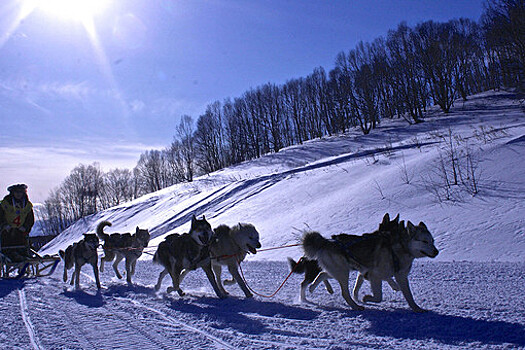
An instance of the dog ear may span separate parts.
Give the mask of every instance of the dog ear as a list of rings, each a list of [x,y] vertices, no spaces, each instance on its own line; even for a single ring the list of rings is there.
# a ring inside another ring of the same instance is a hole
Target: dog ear
[[[399,223],[400,216],[399,212],[396,217],[395,217],[393,221],[397,223]]]
[[[412,236],[415,230],[415,226],[409,221],[407,223],[407,231],[410,237],[411,236]]]
[[[427,226],[422,222],[420,222],[418,226],[420,226],[427,230],[428,230]]]
[[[136,234],[140,231],[139,226],[137,226],[136,229]]]
[[[384,225],[388,225],[390,221],[389,215],[390,214],[386,213],[383,218],[382,223]]]

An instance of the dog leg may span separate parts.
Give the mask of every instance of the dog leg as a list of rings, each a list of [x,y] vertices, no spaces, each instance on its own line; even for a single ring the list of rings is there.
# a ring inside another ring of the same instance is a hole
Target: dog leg
[[[354,300],[359,300],[358,295],[359,295],[359,291],[364,281],[364,276],[360,273],[358,273],[357,279],[356,279],[353,291],[353,296]]]
[[[118,279],[122,279],[122,276],[118,270],[118,265],[123,258],[123,256],[119,255],[117,255],[113,264],[113,268],[116,275]]]
[[[222,282],[222,269],[221,265],[213,265],[212,263],[212,268],[214,272],[216,281],[218,286],[222,293],[226,295],[229,294],[225,289]]]
[[[104,268],[105,258],[107,257],[103,256],[105,257],[101,257],[100,262],[100,272],[104,272]]]
[[[132,278],[132,263],[127,257],[125,260],[126,274],[126,278],[128,285],[132,285],[131,276]]]
[[[80,275],[81,267],[80,265],[75,264],[75,269],[74,276],[73,276],[75,279],[75,289],[78,290],[80,289],[79,279]]]
[[[240,275],[236,264],[228,264],[228,269],[231,274],[245,294],[246,298],[250,298],[254,296],[253,295]]]
[[[386,279],[387,282],[394,291],[399,291],[400,289],[398,284],[390,277]]]
[[[301,302],[307,302],[306,294],[306,290],[309,284],[310,284],[310,280],[309,282],[306,278],[301,282],[300,287],[300,298]]]
[[[171,267],[169,273],[172,279],[172,287],[168,287],[167,289],[167,293],[170,293],[176,290],[179,295],[180,296],[184,296],[185,293],[180,289],[180,279],[181,269]]]
[[[99,274],[99,270],[97,264],[98,259],[96,258],[92,264],[94,274],[97,287],[100,291],[101,287],[101,286]]]
[[[75,271],[73,271],[69,285],[70,283],[71,287],[74,283],[75,281]]]
[[[345,269],[345,271],[340,271],[339,270],[337,274],[330,274],[339,282],[340,286],[342,295],[345,300],[350,307],[355,310],[364,310],[364,307],[357,304],[351,297],[349,291],[348,279],[349,277],[349,270]]]
[[[202,268],[204,271],[216,294],[221,299],[227,297],[221,291],[218,286],[214,275],[211,267],[211,263],[209,264],[205,264]]]
[[[155,286],[155,289],[156,291],[160,290],[161,284],[162,286],[162,281],[164,278],[168,273],[167,269],[165,269],[161,272],[160,272],[157,283]]]
[[[396,281],[406,300],[413,311],[419,313],[423,312],[427,311],[423,309],[418,306],[415,302],[411,291],[409,285],[408,276],[399,274],[396,274],[395,277]]]
[[[310,293],[314,293],[312,292],[317,288],[319,284],[326,281],[330,276],[328,273],[323,271],[324,272],[319,273],[313,282],[313,283],[309,288]],[[332,292],[333,294],[333,289]]]
[[[64,266],[63,281],[66,282],[67,282],[67,277],[68,279],[67,272],[67,268],[64,262]]]
[[[131,265],[131,275],[134,275],[135,273],[136,263],[138,258],[134,259]]]
[[[370,281],[371,288],[372,292],[372,295],[365,295],[363,299],[364,304],[365,303],[369,302],[380,303],[382,300],[382,280],[380,279],[371,278]]]
[[[329,294],[333,294],[334,292],[332,287],[328,280],[329,279],[327,279],[323,281],[325,285],[325,287],[326,289]]]

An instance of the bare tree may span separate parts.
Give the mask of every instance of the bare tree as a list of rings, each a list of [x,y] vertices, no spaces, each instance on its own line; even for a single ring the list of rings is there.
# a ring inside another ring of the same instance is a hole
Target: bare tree
[[[494,0],[486,3],[485,10],[481,20],[487,45],[496,55],[500,71],[502,82],[505,86],[518,87],[521,91],[525,91],[525,0]]]

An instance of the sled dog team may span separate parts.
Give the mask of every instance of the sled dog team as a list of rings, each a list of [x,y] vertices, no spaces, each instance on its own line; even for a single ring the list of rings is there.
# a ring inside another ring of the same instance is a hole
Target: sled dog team
[[[355,310],[364,310],[363,306],[357,304],[360,288],[365,280],[369,280],[372,295],[366,295],[361,299],[363,303],[382,301],[382,282],[386,281],[395,291],[400,290],[413,311],[424,312],[414,300],[409,284],[408,277],[414,259],[425,257],[435,258],[438,254],[433,238],[423,221],[416,226],[410,222],[399,221],[399,215],[393,220],[386,214],[376,231],[361,235],[339,234],[326,238],[314,231],[306,232],[301,239],[305,255],[298,262],[288,259],[293,272],[305,274],[300,293],[301,300],[306,301],[306,289],[312,292],[320,283],[324,283],[328,293],[334,293],[328,279],[334,279],[339,283],[344,300]],[[159,244],[152,260],[164,268],[159,275],[155,290],[159,290],[165,277],[169,274],[172,284],[166,292],[176,291],[182,297],[181,282],[188,272],[202,267],[217,296],[222,299],[228,295],[221,278],[222,267],[226,266],[234,279],[230,283],[237,283],[247,297],[253,296],[240,274],[238,267],[248,253],[254,254],[261,246],[258,232],[252,224],[240,223],[232,227],[221,225],[213,229],[204,216],[200,220],[193,215],[189,232],[182,234],[170,234]],[[98,267],[97,247],[101,238],[104,255],[100,260],[100,271],[104,271],[104,262],[112,262],[116,277],[123,278],[118,269],[119,263],[124,259],[127,282],[131,284],[131,278],[135,272],[136,262],[151,239],[148,230],[137,227],[135,233],[104,233],[104,227],[112,225],[107,220],[98,224],[95,234],[85,234],[82,240],[69,246],[65,251],[59,251],[64,263],[64,281],[67,281],[67,270],[75,268],[70,284],[79,288],[80,269],[85,264],[92,265],[96,281],[97,288],[101,289]],[[349,290],[349,271],[359,271],[351,296]]]

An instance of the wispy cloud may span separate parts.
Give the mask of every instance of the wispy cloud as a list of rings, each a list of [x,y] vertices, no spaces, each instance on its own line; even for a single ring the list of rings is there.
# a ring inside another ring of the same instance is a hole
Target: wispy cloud
[[[116,99],[118,94],[110,89],[103,89],[93,86],[87,82],[83,81],[78,82],[72,81],[55,81],[39,82],[20,77],[21,78],[0,81],[0,91],[9,96],[15,99],[28,96],[35,100],[47,99],[51,97],[61,99],[81,101],[95,97],[108,97]]]
[[[141,154],[146,150],[162,148],[166,145],[150,145],[138,143],[111,143],[92,140],[88,141],[73,143],[59,147],[48,146],[44,147],[0,147],[0,186],[0,195],[10,184],[22,182],[28,184],[31,199],[35,202],[41,202],[45,200],[51,190],[59,185],[69,174],[73,168],[79,164],[91,164],[98,161],[102,170],[106,171],[117,168],[134,168]]]

